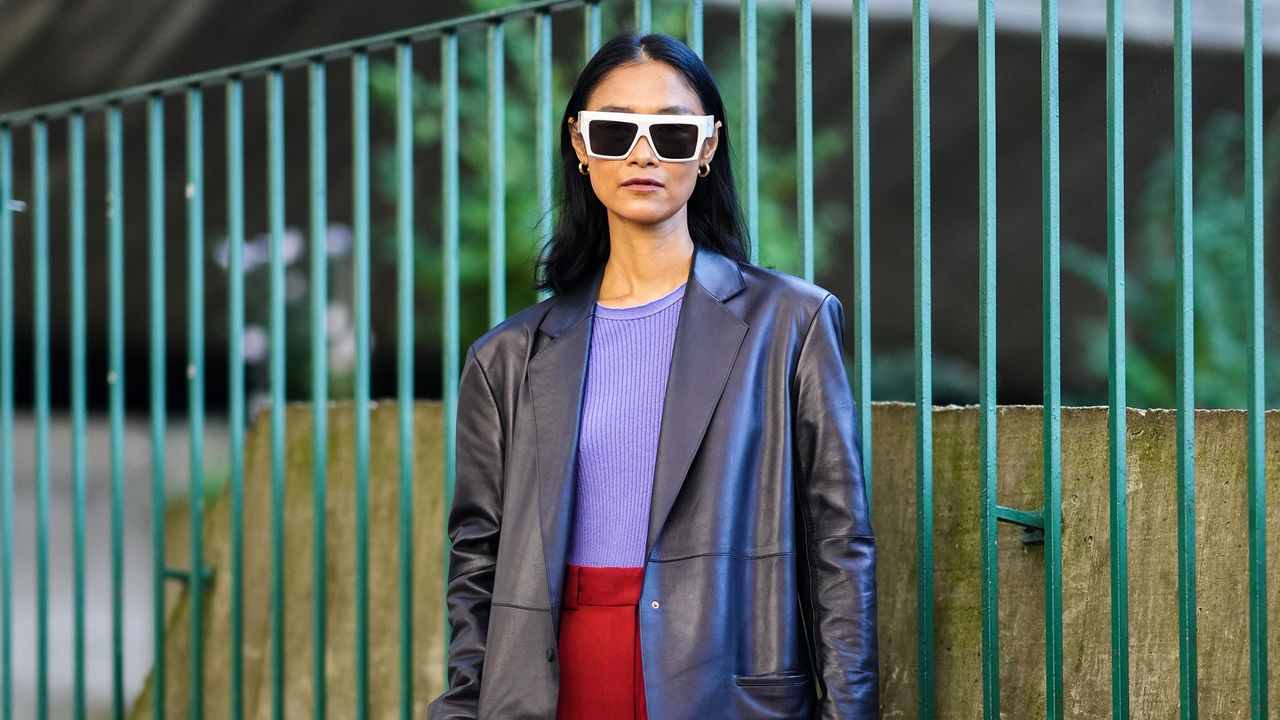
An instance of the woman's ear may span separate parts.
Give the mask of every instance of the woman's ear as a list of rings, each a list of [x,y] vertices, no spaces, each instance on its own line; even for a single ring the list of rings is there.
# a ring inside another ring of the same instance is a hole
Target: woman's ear
[[[702,165],[708,165],[715,153],[718,144],[720,129],[722,125],[721,121],[716,120],[715,124],[712,132],[705,143],[703,152]]]
[[[572,144],[578,157],[580,162],[586,162],[587,156],[583,139],[576,126],[573,117],[566,120],[570,127],[569,131]]]

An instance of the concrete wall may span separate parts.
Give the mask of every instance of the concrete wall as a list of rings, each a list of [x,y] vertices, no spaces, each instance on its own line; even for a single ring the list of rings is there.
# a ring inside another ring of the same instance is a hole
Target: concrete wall
[[[1249,690],[1245,414],[1239,410],[1196,412],[1196,502],[1200,712],[1207,718],[1247,717]],[[1172,717],[1178,704],[1178,660],[1175,411],[1128,411],[1128,501],[1132,711],[1144,717]],[[1110,712],[1110,609],[1107,409],[1092,407],[1063,409],[1063,650],[1066,716],[1105,718]],[[977,408],[948,406],[934,410],[935,651],[938,717],[973,718],[981,710],[978,424]],[[917,717],[914,406],[879,402],[874,407],[874,523],[879,549],[880,631],[884,717]],[[396,404],[379,402],[372,410],[370,500],[370,708],[372,717],[397,717],[399,657]],[[415,606],[414,716],[441,690],[442,426],[439,402],[416,405],[414,580]],[[1023,546],[1021,529],[1002,523],[998,529],[1002,711],[1007,718],[1044,715],[1044,656],[1043,546]],[[328,642],[328,710],[334,718],[354,715],[354,450],[352,405],[334,402],[330,409]],[[311,711],[311,572],[312,512],[309,405],[287,407],[285,553],[286,709],[291,716]],[[259,416],[247,439],[245,485],[245,699],[248,718],[267,717],[270,709],[270,440],[266,413]],[[229,693],[229,501],[225,496],[207,509],[205,551],[217,574],[207,607],[205,705],[210,717],[225,717]],[[998,417],[998,503],[1031,511],[1042,506],[1042,413],[1040,407],[1000,406]],[[1268,559],[1271,697],[1280,695],[1280,411],[1267,415]],[[169,623],[166,708],[177,717],[187,708],[189,616],[185,593],[175,593]],[[175,511],[168,524],[168,551],[176,566],[187,566],[187,515]],[[133,718],[150,718],[150,683],[134,705]]]
[[[1248,717],[1249,684],[1245,412],[1204,410],[1196,412],[1196,537],[1199,709],[1204,718]],[[1178,640],[1175,410],[1128,410],[1128,529],[1131,711],[1139,717],[1164,718],[1177,716],[1179,664]],[[1085,407],[1062,411],[1063,643],[1065,716],[1081,718],[1108,718],[1111,708],[1108,434],[1106,407]],[[934,519],[937,716],[948,718],[981,717],[978,413],[976,407],[945,407],[934,412]],[[915,482],[914,407],[909,404],[876,405],[874,420],[874,525],[879,547],[880,632],[885,718],[917,717]],[[1044,547],[1023,545],[1019,527],[1001,523],[998,536],[1002,716],[1017,718],[1044,717]],[[1038,406],[1000,406],[998,414],[998,503],[1030,511],[1043,506],[1042,411]],[[1267,413],[1267,469],[1270,698],[1280,697],[1280,439],[1280,411]]]
[[[368,656],[370,718],[399,717],[399,501],[397,410],[395,403],[375,403],[371,410],[369,500]],[[353,404],[345,402],[330,404],[327,510],[327,708],[329,717],[355,717],[355,457]],[[286,410],[284,549],[285,642],[284,705],[288,717],[310,717],[313,707],[312,658],[312,588],[313,509],[311,405],[290,403]],[[414,717],[425,717],[427,703],[443,689],[442,492],[443,452],[440,403],[426,402],[415,407],[414,490],[414,617]],[[246,718],[271,718],[271,543],[270,539],[271,467],[269,412],[263,409],[246,436],[244,486],[244,706]],[[205,559],[217,572],[206,603],[204,706],[207,717],[230,717],[230,496],[226,493],[205,512]],[[173,594],[166,643],[166,717],[186,717],[190,699],[190,610],[186,591]],[[166,555],[171,566],[189,567],[189,527],[185,510],[177,509],[166,522]],[[132,707],[132,718],[151,718],[153,675]]]

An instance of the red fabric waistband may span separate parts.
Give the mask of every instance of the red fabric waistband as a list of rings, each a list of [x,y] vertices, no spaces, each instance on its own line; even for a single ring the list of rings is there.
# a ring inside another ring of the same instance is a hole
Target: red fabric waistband
[[[584,566],[568,563],[566,569],[563,608],[574,608],[580,605],[593,605],[616,606],[636,605],[639,601],[642,591],[644,567],[600,567]]]

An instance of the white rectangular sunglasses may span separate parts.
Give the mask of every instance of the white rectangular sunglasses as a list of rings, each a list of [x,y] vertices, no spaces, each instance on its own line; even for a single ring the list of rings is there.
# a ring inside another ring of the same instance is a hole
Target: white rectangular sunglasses
[[[583,137],[588,155],[603,159],[623,159],[629,156],[641,136],[647,138],[656,155],[664,162],[688,162],[696,159],[704,142],[710,135],[714,126],[714,115],[695,116],[691,115],[651,114],[583,110],[578,113],[577,126]]]

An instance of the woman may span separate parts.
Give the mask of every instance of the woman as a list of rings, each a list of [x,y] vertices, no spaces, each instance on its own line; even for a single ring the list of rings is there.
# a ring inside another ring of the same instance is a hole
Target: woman
[[[722,99],[705,65],[688,46],[666,35],[625,33],[604,44],[581,72],[562,122],[563,201],[556,231],[541,263],[541,286],[555,294],[494,326],[469,348],[461,374],[456,427],[456,487],[449,518],[448,614],[452,629],[447,690],[430,705],[429,718],[656,718],[869,718],[878,716],[875,545],[867,510],[854,405],[842,358],[843,307],[835,295],[801,278],[750,264],[732,179]]]

